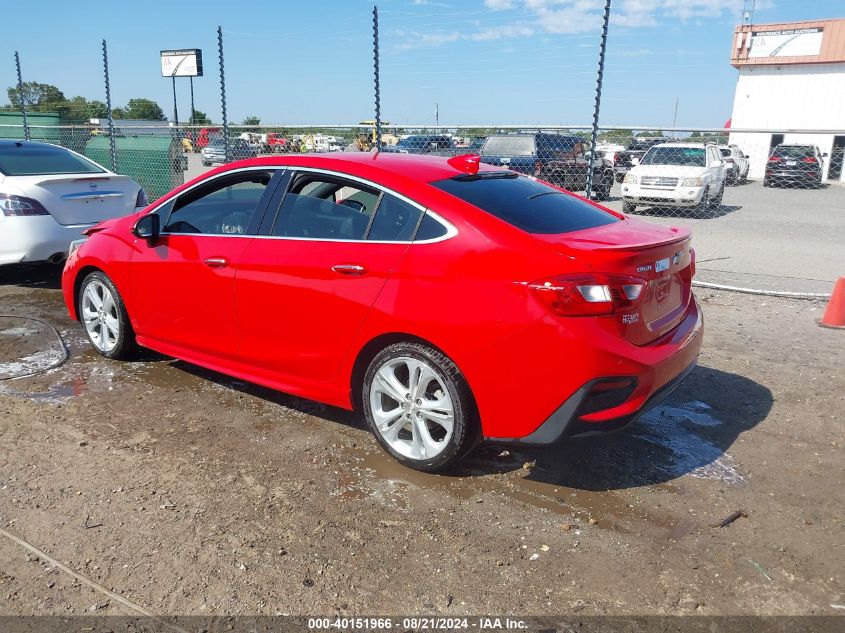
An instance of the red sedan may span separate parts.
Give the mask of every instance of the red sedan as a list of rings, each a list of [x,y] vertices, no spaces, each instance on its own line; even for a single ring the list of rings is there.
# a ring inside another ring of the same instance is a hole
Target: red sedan
[[[619,429],[664,398],[694,366],[702,341],[702,317],[690,287],[695,267],[689,232],[633,219],[526,176],[479,164],[477,156],[445,157],[358,153],[327,155],[287,155],[230,163],[186,184],[136,214],[89,228],[87,242],[74,244],[63,275],[64,298],[72,317],[81,321],[92,344],[104,357],[125,358],[141,346],[264,386],[363,413],[380,445],[400,462],[432,472],[460,458],[480,441],[536,444]]]

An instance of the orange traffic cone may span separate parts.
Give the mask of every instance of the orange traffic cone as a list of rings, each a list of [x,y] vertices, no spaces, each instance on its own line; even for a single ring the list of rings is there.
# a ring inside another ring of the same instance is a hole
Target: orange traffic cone
[[[837,281],[825,312],[818,324],[824,327],[845,329],[845,277],[840,277]]]

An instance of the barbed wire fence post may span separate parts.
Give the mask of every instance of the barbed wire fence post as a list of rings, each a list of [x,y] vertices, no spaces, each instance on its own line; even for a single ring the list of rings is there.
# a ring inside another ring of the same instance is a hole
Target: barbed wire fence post
[[[590,200],[592,189],[594,172],[593,165],[597,156],[596,148],[598,132],[601,99],[606,47],[608,31],[611,4],[611,0],[606,0],[604,12],[597,77],[593,124],[591,134],[591,144],[590,165],[588,169],[586,186],[585,191],[585,197]]]
[[[381,129],[380,106],[379,60],[379,42],[378,19],[378,9],[375,4],[373,7],[373,40],[374,62],[374,80],[375,102],[375,122],[376,150],[381,151],[382,140]]]
[[[218,26],[217,32],[218,38],[219,71],[220,75],[221,105],[223,129],[224,153],[226,162],[229,162],[229,141],[228,124],[226,104],[226,93],[224,67],[224,59],[223,36],[222,26]]]
[[[104,72],[105,90],[109,136],[109,142],[111,163],[112,171],[117,172],[117,166],[116,143],[114,132],[114,124],[110,88],[110,80],[107,43],[103,38],[102,44]]]
[[[17,78],[17,85],[23,124],[23,128],[25,140],[30,140],[30,132],[26,107],[22,76],[19,53],[16,50],[14,54],[15,59]]]

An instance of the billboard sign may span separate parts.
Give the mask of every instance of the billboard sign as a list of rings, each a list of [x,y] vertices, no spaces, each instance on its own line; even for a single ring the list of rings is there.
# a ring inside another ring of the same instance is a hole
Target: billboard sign
[[[202,52],[200,49],[182,49],[178,50],[161,50],[161,72],[163,77],[194,77],[203,75]]]
[[[823,28],[794,29],[752,32],[748,58],[762,58],[808,56],[816,56],[820,53],[823,35]]]

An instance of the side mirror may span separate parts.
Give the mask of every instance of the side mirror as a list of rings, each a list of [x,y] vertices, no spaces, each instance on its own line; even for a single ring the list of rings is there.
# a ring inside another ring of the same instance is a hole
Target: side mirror
[[[132,231],[136,237],[147,240],[148,242],[152,243],[158,240],[160,236],[160,218],[158,214],[153,213],[143,216],[135,225]]]

